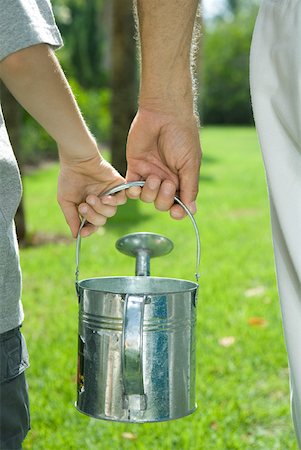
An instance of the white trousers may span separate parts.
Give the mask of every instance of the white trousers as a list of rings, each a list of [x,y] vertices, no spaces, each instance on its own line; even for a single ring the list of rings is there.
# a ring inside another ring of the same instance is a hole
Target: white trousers
[[[286,343],[289,362],[292,399],[292,413],[299,446],[301,450],[301,0],[262,0],[254,31],[251,52],[250,81],[254,116],[264,159],[270,199],[272,228],[278,284]]]

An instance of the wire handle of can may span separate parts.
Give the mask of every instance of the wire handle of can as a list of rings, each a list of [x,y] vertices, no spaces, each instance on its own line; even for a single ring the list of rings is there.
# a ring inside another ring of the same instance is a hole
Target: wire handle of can
[[[196,263],[195,278],[198,283],[200,277],[199,270],[201,254],[201,248],[200,237],[198,227],[195,220],[193,215],[185,204],[181,200],[179,197],[175,196],[174,200],[182,207],[190,219],[192,223],[195,232],[196,240]],[[126,189],[133,187],[143,187],[146,181],[133,181],[118,185],[104,193],[103,196],[112,195]],[[81,239],[80,232],[86,223],[86,219],[83,219],[80,226],[77,237],[76,246],[76,270],[75,272],[76,284],[78,283],[79,273],[80,253],[80,249]]]

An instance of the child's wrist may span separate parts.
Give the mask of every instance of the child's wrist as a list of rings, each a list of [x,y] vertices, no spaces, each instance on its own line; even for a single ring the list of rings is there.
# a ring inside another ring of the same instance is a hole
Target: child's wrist
[[[102,159],[101,155],[100,155],[96,141],[91,137],[91,139],[86,141],[67,144],[58,144],[58,148],[59,156],[61,162],[73,164],[74,163],[85,162],[90,160],[96,158]]]

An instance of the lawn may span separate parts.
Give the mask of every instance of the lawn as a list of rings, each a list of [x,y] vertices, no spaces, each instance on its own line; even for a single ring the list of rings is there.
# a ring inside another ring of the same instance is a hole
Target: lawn
[[[274,271],[266,185],[257,138],[253,128],[206,128],[201,131],[204,155],[200,181],[197,219],[202,241],[201,274],[198,307],[197,340],[197,412],[183,419],[170,422],[143,425],[114,423],[95,420],[81,414],[73,407],[76,396],[77,325],[77,302],[74,286],[75,256],[75,242],[69,238],[69,233],[56,201],[56,181],[58,166],[52,165],[28,174],[24,181],[27,218],[30,233],[39,235],[44,244],[21,249],[24,288],[23,297],[26,319],[23,327],[31,357],[31,366],[27,373],[31,400],[32,430],[25,441],[24,448],[34,450],[108,449],[113,450],[131,449],[228,450],[241,449],[284,450],[297,449],[290,418],[287,358],[284,346]],[[156,211],[153,206],[137,202],[128,202],[108,224],[95,235],[82,241],[81,277],[134,274],[134,260],[115,251],[115,241],[124,234],[136,231],[151,231],[164,234],[173,240],[175,247],[171,254],[153,261],[151,269],[153,275],[193,279],[195,259],[195,240],[191,224],[187,218],[181,222],[172,221],[168,214]]]

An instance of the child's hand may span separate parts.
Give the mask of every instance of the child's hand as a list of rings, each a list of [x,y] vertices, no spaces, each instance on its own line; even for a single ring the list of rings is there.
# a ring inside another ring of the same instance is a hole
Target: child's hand
[[[80,233],[82,237],[88,236],[97,230],[97,228],[105,224],[107,218],[112,217],[116,212],[117,206],[126,203],[126,196],[124,191],[112,196],[107,196],[102,199],[100,195],[117,185],[121,184],[125,182],[124,178],[106,161],[97,153],[94,157],[84,160],[67,161],[61,158],[61,167],[58,182],[58,201],[74,238],[77,236],[80,224],[80,215],[87,220],[87,221]]]

